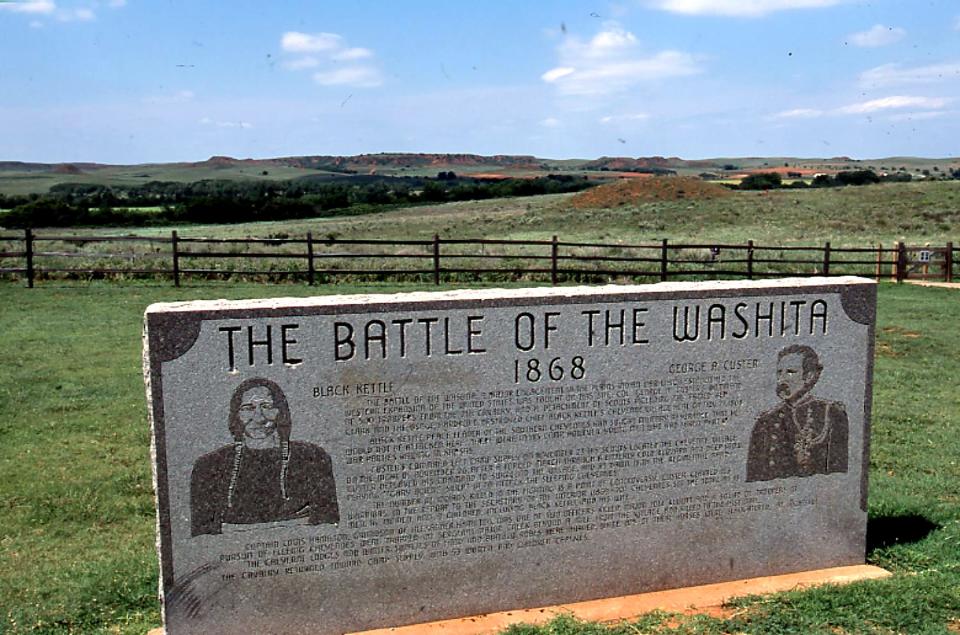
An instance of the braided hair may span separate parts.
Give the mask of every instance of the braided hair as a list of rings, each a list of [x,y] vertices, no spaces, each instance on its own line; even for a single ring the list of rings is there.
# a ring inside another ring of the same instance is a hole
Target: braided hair
[[[230,431],[234,439],[234,456],[227,498],[227,508],[232,507],[236,487],[244,453],[244,425],[238,415],[245,394],[251,389],[261,387],[267,388],[278,412],[275,422],[281,450],[281,465],[279,480],[282,498],[287,499],[286,478],[290,456],[290,448],[289,439],[292,426],[289,408],[285,395],[277,384],[264,378],[251,378],[241,383],[235,390],[231,398],[228,425]]]

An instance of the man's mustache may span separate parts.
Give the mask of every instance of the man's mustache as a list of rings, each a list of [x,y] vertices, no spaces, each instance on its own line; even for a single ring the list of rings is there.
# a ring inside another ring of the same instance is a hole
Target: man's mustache
[[[811,387],[811,383],[805,383],[799,387],[798,387],[796,391],[791,391],[790,385],[783,383],[777,384],[776,392],[777,396],[784,397],[802,393]]]

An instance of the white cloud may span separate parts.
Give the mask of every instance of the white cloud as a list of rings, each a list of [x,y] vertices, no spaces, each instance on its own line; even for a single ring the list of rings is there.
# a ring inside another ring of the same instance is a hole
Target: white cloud
[[[614,24],[608,25],[608,30],[599,32],[591,41],[589,47],[584,49],[584,53],[598,57],[604,56],[607,52],[614,52],[632,47],[637,44],[637,38],[631,33]]]
[[[81,22],[96,20],[96,15],[92,9],[85,7],[78,7],[80,8],[58,9],[55,13],[56,19],[62,22],[82,21]]]
[[[615,23],[609,23],[588,42],[574,36],[566,38],[558,48],[559,65],[540,75],[543,81],[557,86],[561,93],[571,95],[605,95],[624,91],[637,84],[648,81],[696,74],[702,72],[694,56],[683,52],[670,50],[644,55],[635,36]]]
[[[875,99],[847,105],[842,107],[826,110],[811,108],[799,108],[782,111],[769,116],[767,120],[793,120],[812,119],[831,116],[858,115],[867,115],[910,108],[919,110],[915,112],[892,114],[885,118],[890,120],[925,119],[940,116],[946,112],[941,109],[951,101],[945,98],[917,96],[907,96],[899,95]]]
[[[205,117],[200,120],[200,124],[214,126],[220,128],[231,128],[250,129],[254,127],[251,123],[244,121],[222,121],[214,120],[208,117]]]
[[[849,105],[837,110],[843,114],[867,114],[885,110],[904,108],[917,108],[929,110],[934,110],[942,108],[946,105],[947,99],[916,96],[891,96]]]
[[[556,128],[562,126],[562,122],[560,119],[553,117],[549,117],[540,121],[539,124],[544,127],[549,128]]]
[[[281,49],[288,54],[298,54],[298,57],[283,62],[283,67],[291,71],[300,71],[310,69],[319,69],[311,75],[316,83],[325,86],[377,87],[383,83],[382,73],[373,62],[375,54],[371,49],[360,47],[348,47],[345,40],[341,35],[332,33],[319,33],[313,34],[291,31],[283,34],[281,38]]]
[[[549,83],[554,82],[563,77],[574,73],[576,69],[568,67],[557,67],[544,73],[540,78]]]
[[[285,32],[281,38],[281,47],[285,52],[296,53],[315,53],[339,50],[342,46],[342,37],[336,34],[326,33],[309,34],[300,32]]]
[[[101,4],[96,0],[87,1],[86,6],[60,7],[54,0],[42,0],[8,1],[0,0],[0,12],[5,11],[53,18],[61,22],[87,22],[95,20],[97,16],[95,10]],[[125,6],[127,0],[108,0],[107,5],[114,8]],[[43,23],[35,19],[28,24],[33,28],[42,28]]]
[[[906,35],[906,31],[899,27],[890,27],[880,24],[876,24],[868,30],[852,34],[848,36],[848,40],[856,46],[870,48],[881,47],[895,43],[903,39]]]
[[[307,56],[286,61],[283,64],[284,68],[293,71],[319,67],[320,61],[317,57]]]
[[[826,114],[820,109],[798,108],[780,112],[773,115],[773,118],[778,119],[808,119],[820,117]]]
[[[16,13],[50,15],[56,11],[56,4],[51,0],[25,0],[27,1],[7,2],[0,3],[0,11],[6,11]]]
[[[318,72],[313,74],[314,81],[323,86],[338,86],[343,85],[357,87],[375,87],[382,84],[382,78],[378,70],[374,68],[365,66],[357,66]]]
[[[934,83],[950,79],[955,80],[960,78],[960,63],[952,62],[910,68],[905,68],[899,64],[887,64],[872,68],[862,73],[859,78],[860,86],[876,87],[903,84],[911,84]]]
[[[646,0],[645,4],[652,8],[687,15],[713,15],[743,17],[760,17],[774,12],[788,10],[825,8],[840,4],[848,0]]]
[[[331,58],[337,61],[349,61],[372,58],[374,55],[371,50],[364,48],[357,47],[355,48],[349,48],[335,54]]]

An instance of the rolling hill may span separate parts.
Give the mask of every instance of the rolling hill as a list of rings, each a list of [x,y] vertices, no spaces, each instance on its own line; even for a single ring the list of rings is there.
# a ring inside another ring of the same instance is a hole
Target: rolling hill
[[[50,163],[0,161],[0,194],[44,193],[57,183],[90,183],[108,185],[136,185],[154,181],[192,182],[208,179],[246,180],[268,180],[289,179],[303,176],[341,178],[346,175],[414,176],[433,176],[442,171],[453,171],[459,175],[489,178],[526,178],[551,174],[570,174],[603,177],[632,176],[640,174],[674,174],[718,179],[737,178],[749,173],[768,170],[807,175],[816,172],[832,173],[843,170],[870,169],[879,172],[904,171],[914,173],[946,173],[960,168],[960,158],[931,158],[899,157],[865,160],[848,158],[738,157],[688,160],[676,157],[602,157],[594,159],[548,159],[525,155],[495,155],[419,153],[378,153],[349,156],[311,155],[259,159],[214,156],[204,161],[126,165],[104,164],[90,162]]]

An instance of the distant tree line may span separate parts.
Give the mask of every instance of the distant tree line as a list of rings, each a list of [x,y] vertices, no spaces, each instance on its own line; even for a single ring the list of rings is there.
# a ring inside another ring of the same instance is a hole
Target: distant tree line
[[[92,184],[59,184],[50,188],[49,194],[24,196],[0,194],[0,209],[10,210],[0,215],[0,225],[8,227],[97,226],[134,226],[197,223],[209,224],[298,219],[320,216],[353,215],[369,213],[395,206],[508,197],[516,197],[579,191],[598,183],[579,176],[553,175],[529,179],[481,179],[458,177],[454,172],[440,172],[436,178],[358,176],[326,178],[305,177],[284,181],[247,181],[207,180],[190,183],[156,181],[134,186],[112,186]]]
[[[839,172],[835,175],[817,174],[810,184],[799,179],[789,183],[784,182],[780,173],[774,172],[762,172],[749,175],[741,181],[737,188],[743,190],[765,190],[783,188],[838,187],[852,185],[858,186],[884,182],[908,182],[912,180],[912,176],[905,172],[897,172],[879,175],[871,170],[850,170]],[[953,176],[960,179],[960,170]]]

